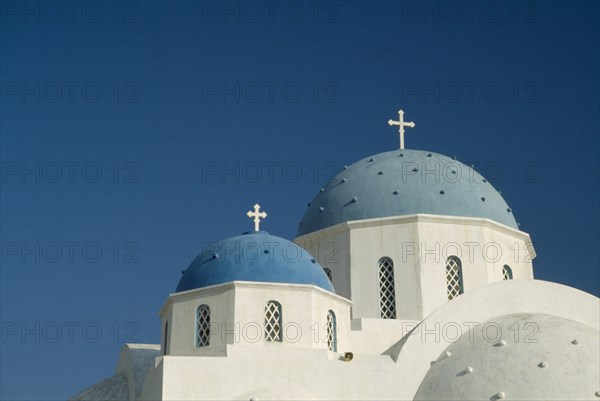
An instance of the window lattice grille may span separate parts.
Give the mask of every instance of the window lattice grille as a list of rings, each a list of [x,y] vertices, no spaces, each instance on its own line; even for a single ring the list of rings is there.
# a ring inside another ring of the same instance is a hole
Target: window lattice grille
[[[460,259],[454,256],[449,256],[446,262],[446,269],[447,291],[448,300],[451,300],[463,293],[462,270]]]
[[[380,291],[380,312],[381,318],[388,319],[396,319],[396,313],[395,287],[394,280],[394,268],[392,259],[385,257],[379,260],[378,264]]]
[[[282,342],[282,316],[281,305],[274,301],[270,301],[266,304],[265,311],[265,337],[266,341],[271,342]]]
[[[503,280],[512,280],[513,278],[512,270],[508,265],[504,265],[502,270],[503,276]]]
[[[337,334],[336,319],[335,315],[333,311],[329,311],[327,315],[327,343],[329,351],[337,352]]]
[[[208,346],[210,341],[210,308],[206,305],[200,305],[197,311],[196,322],[196,347]]]
[[[325,268],[323,269],[327,276],[330,281],[331,283],[332,281],[332,273],[331,269],[327,268]]]

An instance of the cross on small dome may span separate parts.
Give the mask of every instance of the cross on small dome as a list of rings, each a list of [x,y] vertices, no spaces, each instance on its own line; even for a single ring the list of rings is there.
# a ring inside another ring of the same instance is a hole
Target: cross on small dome
[[[247,212],[247,216],[250,218],[254,217],[254,230],[256,231],[260,231],[260,219],[263,218],[263,219],[267,217],[267,213],[265,212],[259,212],[260,208],[260,204],[255,204],[254,207],[254,212],[250,211]]]

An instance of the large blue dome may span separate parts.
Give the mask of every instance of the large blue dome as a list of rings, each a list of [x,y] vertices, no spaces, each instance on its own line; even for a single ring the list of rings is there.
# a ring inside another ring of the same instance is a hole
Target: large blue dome
[[[322,268],[312,257],[309,252],[289,241],[260,230],[233,237],[212,245],[198,256],[185,271],[177,287],[176,292],[185,291],[235,281],[244,281],[315,285],[333,293],[334,288]]]
[[[518,228],[517,224],[511,210],[500,194],[486,179],[469,167],[449,157],[431,152],[414,150],[396,150],[365,158],[345,168],[337,175],[315,196],[304,215],[297,232],[299,236],[348,221],[415,214],[427,214],[487,218],[513,228]]]

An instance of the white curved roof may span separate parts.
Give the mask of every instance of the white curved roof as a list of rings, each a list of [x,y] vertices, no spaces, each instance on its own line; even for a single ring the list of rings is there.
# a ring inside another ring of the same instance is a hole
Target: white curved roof
[[[121,372],[85,389],[79,393],[70,398],[69,401],[100,401],[98,400],[124,401],[128,401],[128,384],[126,374]]]
[[[456,325],[462,328],[463,335],[467,334],[469,324],[476,323],[481,327],[486,323],[510,315],[550,316],[563,321],[565,330],[574,327],[587,327],[595,333],[596,344],[600,333],[600,305],[597,297],[573,288],[558,284],[539,280],[510,280],[494,283],[472,289],[440,307],[432,313],[386,352],[396,363],[398,370],[398,381],[403,383],[401,399],[413,399],[419,391],[421,383],[425,382],[432,369],[431,363],[435,361],[458,340],[441,335]],[[600,376],[596,371],[594,382],[598,383]],[[591,399],[598,399],[594,394],[598,389],[591,393]],[[485,400],[491,399],[494,394],[490,394]],[[433,331],[440,335],[427,334]]]
[[[81,391],[69,399],[69,401],[117,401],[133,399],[137,399],[141,393],[144,380],[149,369],[153,364],[156,357],[160,355],[160,345],[148,344],[124,344],[122,348],[115,375],[112,376]],[[130,398],[130,382],[132,394]]]
[[[600,362],[599,331],[589,326],[567,319],[550,315],[520,313],[494,318],[462,334],[459,340],[449,346],[433,363],[415,396],[415,400],[489,400],[505,398],[515,400],[588,400],[597,399],[596,394],[600,389]]]

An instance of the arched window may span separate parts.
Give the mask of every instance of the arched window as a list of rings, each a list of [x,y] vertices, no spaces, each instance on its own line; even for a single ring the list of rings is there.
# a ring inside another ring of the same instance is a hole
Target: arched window
[[[204,304],[198,307],[196,317],[196,347],[201,347],[208,346],[210,341],[210,307]]]
[[[512,270],[509,265],[504,265],[502,269],[503,279],[504,280],[512,280],[513,278],[513,274]]]
[[[327,343],[329,351],[337,352],[337,325],[335,313],[330,309],[327,315]]]
[[[164,335],[164,342],[163,351],[164,355],[167,355],[168,334],[168,321],[165,322]]]
[[[396,319],[396,314],[395,285],[394,280],[394,267],[392,259],[388,257],[383,257],[378,261],[379,279],[380,317],[386,319]]]
[[[448,300],[451,300],[458,296],[464,292],[463,285],[462,271],[462,267],[461,262],[459,258],[455,256],[449,256],[446,261],[446,270],[447,292]]]
[[[274,301],[270,301],[266,303],[265,312],[265,337],[266,341],[271,342],[282,342],[282,310],[281,306],[278,302]]]
[[[332,281],[332,273],[331,269],[327,268],[323,268],[323,269],[327,276],[330,281],[331,283]]]

